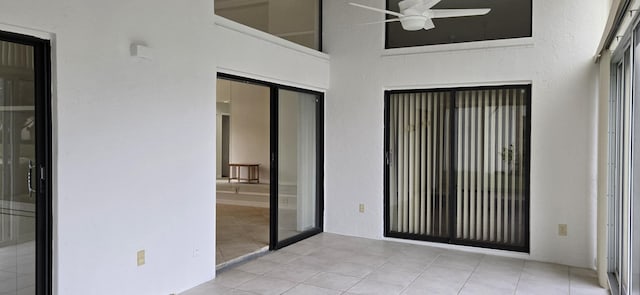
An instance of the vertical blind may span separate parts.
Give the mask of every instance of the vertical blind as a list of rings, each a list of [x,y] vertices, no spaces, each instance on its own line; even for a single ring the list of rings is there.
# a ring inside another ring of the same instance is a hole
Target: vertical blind
[[[34,66],[34,56],[33,47],[15,43],[3,41],[0,41],[0,66],[5,67],[13,67],[29,69],[33,70]]]
[[[387,197],[388,235],[420,239],[432,239],[454,243],[488,245],[492,247],[519,250],[528,250],[528,189],[529,120],[528,116],[529,86],[507,87],[402,93],[394,92],[388,96],[387,119],[387,150],[389,159],[387,169]]]
[[[450,92],[429,92],[422,93],[396,94],[392,96],[390,106],[390,118],[391,122],[390,135],[391,146],[390,153],[394,159],[390,163],[389,187],[394,196],[390,201],[392,208],[390,222],[393,231],[405,233],[444,237],[449,236],[449,214],[450,204],[448,199],[450,176],[448,172],[451,162],[449,141],[450,121]]]

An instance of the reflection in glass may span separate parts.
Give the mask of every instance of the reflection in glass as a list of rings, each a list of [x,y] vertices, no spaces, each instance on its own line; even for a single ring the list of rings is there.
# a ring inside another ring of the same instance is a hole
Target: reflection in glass
[[[32,168],[35,163],[35,145],[34,80],[33,47],[1,41],[0,43],[0,101],[0,178],[0,294],[35,294],[35,190],[35,182],[30,185],[29,178],[35,179],[35,172]]]
[[[391,22],[386,24],[386,48],[395,48],[480,41],[532,37],[532,0],[486,0],[480,1],[458,0],[444,0],[438,2],[432,9],[453,9],[486,8],[492,9],[487,15],[470,17],[440,18],[434,19],[435,28],[429,30],[407,31],[402,28],[400,22]],[[398,3],[402,0],[386,0],[388,10],[399,11]]]
[[[266,32],[290,41],[313,49],[320,50],[320,23],[319,0],[261,0],[257,1],[235,0],[215,0],[215,14],[242,24],[261,31]]]
[[[494,88],[395,93],[389,94],[388,109],[388,220],[389,232],[396,237],[427,238],[439,241],[472,243],[526,251],[528,246],[528,148],[528,86],[514,86]]]
[[[317,158],[316,141],[316,128],[317,120],[316,115],[317,99],[315,95],[284,90],[279,90],[278,127],[278,237],[280,241],[318,227],[316,223],[316,185]]]

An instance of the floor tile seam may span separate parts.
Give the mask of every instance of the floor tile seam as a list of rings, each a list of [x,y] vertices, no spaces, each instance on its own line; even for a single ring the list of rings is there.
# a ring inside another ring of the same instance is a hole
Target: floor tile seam
[[[289,291],[294,288],[301,283],[296,282],[285,279],[280,278],[276,278],[265,276],[269,272],[262,274],[256,274],[255,273],[256,277],[249,280],[239,285],[239,286],[248,282],[252,280],[254,280],[261,277],[262,278],[268,280],[270,280],[275,279],[284,281],[289,282],[294,284],[294,286],[278,294],[283,294]],[[260,295],[260,293],[253,292],[239,289],[235,288],[232,288],[239,291],[253,293],[253,294]]]
[[[301,283],[305,283],[313,286],[327,289],[340,292],[343,293],[347,292],[348,289],[350,289],[357,284],[364,278],[360,278],[356,276],[347,275],[334,273],[329,271],[324,270],[326,271],[321,271],[317,274],[309,278],[303,282]],[[338,290],[323,286],[314,285],[307,282],[307,281],[316,276],[322,274],[326,274],[337,275],[354,278],[359,280],[350,287],[345,290]]]
[[[257,295],[261,295],[259,293],[243,290],[236,288],[230,288],[230,290],[235,291],[248,293]]]
[[[520,282],[521,279],[524,272],[525,263],[523,263],[521,268],[520,271],[516,285],[513,293],[514,295],[517,294],[518,289]]]
[[[293,289],[299,285],[301,283],[295,283],[294,281],[294,285],[288,289],[280,293],[281,294],[287,293],[289,291]]]
[[[477,270],[478,268],[486,258],[487,256],[488,255],[483,255],[481,260],[477,263],[473,270],[469,275],[458,291],[457,294],[459,295],[467,284],[473,275]]]
[[[420,276],[426,272],[429,268],[442,254],[443,253],[438,253],[422,270],[411,282],[400,291],[400,294],[403,294]]]
[[[349,288],[345,290],[344,290],[342,294],[347,293],[356,286],[365,280],[373,271],[361,278],[354,276],[342,274],[340,274],[338,275],[348,276],[352,277],[359,278],[359,280]],[[328,271],[326,271],[334,274],[339,274],[333,272]]]
[[[571,295],[572,292],[571,291],[572,279],[571,266],[569,266],[567,267],[568,283],[568,292],[567,294]]]

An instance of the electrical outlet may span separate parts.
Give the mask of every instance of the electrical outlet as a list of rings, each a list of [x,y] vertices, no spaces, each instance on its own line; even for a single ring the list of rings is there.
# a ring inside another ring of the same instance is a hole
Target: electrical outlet
[[[199,250],[200,249],[195,248],[197,249],[194,249],[193,253],[193,257],[198,257],[200,255]]]
[[[561,236],[567,236],[568,234],[567,224],[558,224],[558,235]]]
[[[141,250],[137,252],[137,266],[141,266],[145,264],[145,250]]]
[[[359,211],[360,213],[364,213],[365,212],[365,208],[364,204],[360,203],[362,204],[359,204]]]

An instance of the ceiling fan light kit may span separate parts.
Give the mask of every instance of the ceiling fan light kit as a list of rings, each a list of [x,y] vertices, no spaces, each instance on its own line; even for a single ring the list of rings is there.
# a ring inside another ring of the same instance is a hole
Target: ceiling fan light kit
[[[402,26],[404,30],[411,31],[415,31],[423,29],[427,21],[427,17],[416,15],[409,15],[400,19],[401,26]]]
[[[356,3],[349,3],[350,5],[390,15],[396,16],[397,18],[386,20],[378,23],[387,22],[399,21],[403,29],[409,31],[415,31],[423,29],[428,30],[435,28],[435,25],[431,19],[438,18],[465,17],[468,16],[479,16],[488,14],[491,10],[487,8],[473,9],[430,9],[443,0],[403,0],[398,3],[401,12],[398,12],[372,7]]]

